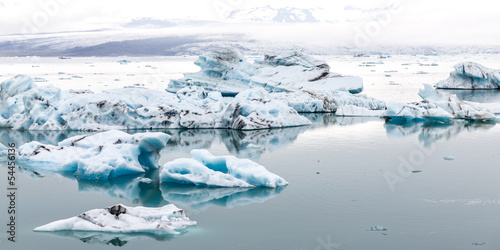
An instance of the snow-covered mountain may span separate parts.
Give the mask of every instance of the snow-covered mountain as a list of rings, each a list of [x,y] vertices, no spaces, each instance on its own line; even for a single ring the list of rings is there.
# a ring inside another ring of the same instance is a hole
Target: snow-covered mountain
[[[266,6],[248,9],[238,9],[231,12],[227,18],[231,20],[247,22],[267,22],[290,23],[295,23],[300,22],[307,23],[316,22],[320,21],[315,16],[316,9],[285,8],[274,8],[268,5]]]

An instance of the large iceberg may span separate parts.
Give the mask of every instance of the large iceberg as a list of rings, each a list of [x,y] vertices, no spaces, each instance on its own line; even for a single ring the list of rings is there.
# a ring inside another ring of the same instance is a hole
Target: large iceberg
[[[57,146],[39,143],[35,141],[23,145],[19,147],[19,156],[18,160],[19,164],[25,167],[37,170],[60,172],[71,172],[80,179],[85,179],[89,180],[114,178],[119,176],[133,174],[142,173],[149,169],[154,169],[159,167],[159,151],[165,147],[170,136],[163,133],[140,133],[133,135],[120,131],[113,130],[88,136],[75,136],[59,142]]]
[[[432,86],[425,84],[423,89],[419,91],[419,94],[424,100],[420,102],[407,104],[393,101],[389,103],[386,110],[383,115],[384,117],[392,119],[403,119],[408,121],[415,120],[433,119],[438,120],[460,119],[481,120],[495,120],[495,115],[484,106],[478,103],[464,101],[460,100],[457,96],[446,93],[437,92]]]
[[[166,90],[173,93],[185,87],[192,86],[198,86],[211,91],[218,91],[227,96],[233,96],[240,92],[253,86],[262,87],[271,92],[290,92],[298,90],[319,91],[333,91],[344,89],[356,94],[363,90],[363,83],[361,78],[350,76],[342,76],[341,74],[330,72],[330,66],[324,61],[315,59],[306,55],[295,53],[282,56],[272,56],[266,55],[263,60],[257,60],[251,65],[241,53],[234,51],[223,51],[203,55],[194,63],[202,69],[198,72],[185,74],[184,78],[177,80],[171,80]]]
[[[263,60],[256,60],[254,64],[256,69],[255,75],[252,79],[251,84],[264,87],[272,92],[304,90],[315,92],[318,91],[336,91],[342,89],[347,90],[352,93],[360,93],[363,89],[363,82],[360,77],[348,76],[344,76],[338,73],[330,72],[330,67],[325,61],[316,59],[296,52],[295,53],[281,56],[274,56],[266,55]]]
[[[247,90],[243,93],[244,97],[238,97],[231,101],[224,100],[219,92],[208,92],[198,87],[191,87],[180,89],[176,94],[160,91],[136,88],[128,88],[109,90],[99,93],[93,93],[89,91],[63,91],[52,86],[37,87],[30,78],[25,76],[17,76],[0,84],[0,127],[6,127],[18,130],[82,130],[89,131],[119,129],[188,128],[222,128],[255,129],[274,127],[297,126],[310,124],[307,120],[278,100],[267,103],[270,99],[259,89]],[[246,107],[246,112],[237,112],[242,105]],[[259,94],[260,100],[253,97]],[[256,118],[256,122],[252,122],[252,118]],[[250,117],[240,117],[246,115]]]
[[[35,228],[34,231],[62,231],[66,230],[77,231],[87,231],[117,233],[138,233],[161,234],[178,234],[190,226],[196,225],[196,221],[191,221],[185,214],[183,210],[178,208],[172,204],[157,208],[137,207],[130,207],[119,204],[108,208],[91,210],[74,217],[57,221]]]
[[[454,65],[455,71],[451,72],[449,78],[438,82],[435,86],[436,88],[445,89],[500,89],[500,70],[495,70],[487,68],[477,63],[471,62],[462,62]]]
[[[288,184],[283,178],[270,172],[264,167],[248,159],[239,159],[233,156],[221,156],[217,157],[212,155],[206,150],[191,150],[191,158],[181,158],[167,163],[160,169],[160,179],[163,183],[168,182],[201,186],[216,187],[266,187],[275,188],[279,186],[284,186]]]

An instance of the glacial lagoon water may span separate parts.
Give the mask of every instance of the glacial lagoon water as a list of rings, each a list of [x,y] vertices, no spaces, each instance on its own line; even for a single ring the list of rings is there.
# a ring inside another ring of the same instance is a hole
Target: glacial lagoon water
[[[187,156],[191,149],[207,149],[215,155],[233,154],[238,157],[251,159],[287,180],[290,185],[277,189],[262,189],[200,188],[178,185],[159,185],[157,171],[105,181],[93,182],[76,180],[71,174],[36,172],[21,168],[18,172],[18,192],[17,243],[7,243],[5,229],[0,230],[0,245],[2,249],[108,249],[115,246],[125,249],[374,249],[499,249],[500,220],[497,215],[500,204],[500,190],[497,185],[500,174],[500,127],[490,123],[470,123],[458,121],[447,123],[392,123],[379,118],[339,117],[329,114],[305,114],[314,124],[306,127],[250,131],[220,130],[173,130],[163,131],[172,135],[167,148],[162,151],[161,163]],[[36,227],[58,220],[74,216],[91,209],[108,207],[119,203],[127,205],[156,207],[171,203],[185,210],[189,218],[198,222],[198,226],[189,228],[184,234],[171,237],[161,237],[145,234],[125,235],[77,232],[43,233],[31,231]],[[465,58],[453,57],[406,57],[392,59],[374,67],[359,67],[363,60],[379,60],[365,58],[325,57],[335,71],[362,76],[365,82],[365,94],[386,100],[418,101],[418,91],[422,83],[432,83],[447,77],[452,65]],[[0,129],[0,143],[6,145],[13,142],[18,146],[34,140],[54,144],[64,139],[85,132],[24,132]],[[461,98],[482,102],[500,102],[500,92],[485,92],[455,91]],[[7,199],[0,198],[0,212],[3,225],[7,223]],[[6,166],[2,162],[0,186],[6,190]],[[500,69],[495,56],[488,56],[486,66]],[[420,62],[439,62],[440,67],[421,66]],[[151,183],[141,182],[139,176],[153,179]],[[84,78],[76,78],[70,81],[84,81],[87,75],[76,72]],[[120,84],[128,84],[124,73]],[[478,61],[483,56],[476,56],[470,60]],[[33,69],[43,70],[44,64]],[[117,76],[104,75],[112,80]],[[429,74],[415,74],[422,70]],[[451,155],[455,160],[444,160]],[[107,59],[111,65],[116,59]],[[55,84],[67,84],[68,80]],[[178,72],[171,72],[177,78]]]
[[[62,174],[40,173],[24,170],[19,173],[18,216],[18,243],[8,245],[10,249],[29,249],[35,245],[48,249],[106,249],[111,245],[120,245],[125,249],[149,248],[188,249],[439,249],[494,249],[500,245],[500,225],[497,211],[500,205],[500,191],[497,187],[500,158],[498,147],[500,128],[491,124],[468,124],[457,122],[446,124],[392,124],[378,118],[337,117],[329,114],[311,114],[314,125],[307,127],[252,131],[208,130],[169,130],[173,137],[168,147],[162,153],[162,162],[185,156],[192,148],[205,148],[217,155],[232,154],[253,159],[286,179],[290,184],[282,189],[212,189],[175,185],[158,185],[157,171],[144,174],[154,182],[142,183],[134,176],[99,182],[82,182],[69,175]],[[152,235],[110,235],[99,233],[41,233],[31,231],[35,227],[57,220],[74,216],[90,209],[110,206],[119,203],[127,205],[160,206],[171,203],[185,209],[188,216],[199,223],[181,236],[156,238]],[[54,143],[70,135],[65,133],[21,132],[2,130],[0,134],[1,143],[12,142],[20,143],[37,138],[41,141]],[[370,231],[375,226],[384,227],[387,231]],[[454,156],[456,160],[449,161],[442,158],[449,155]],[[4,177],[0,185],[6,187]],[[4,198],[1,206],[6,207]]]

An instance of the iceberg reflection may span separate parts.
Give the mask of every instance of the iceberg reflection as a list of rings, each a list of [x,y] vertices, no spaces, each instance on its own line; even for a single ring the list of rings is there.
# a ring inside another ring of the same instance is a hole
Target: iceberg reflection
[[[158,169],[151,171],[149,171],[144,174],[129,176],[124,176],[122,177],[99,181],[90,181],[77,179],[79,191],[84,192],[94,192],[106,194],[112,197],[124,199],[134,204],[150,207],[156,207],[165,205],[169,203],[164,201],[159,187],[160,185],[158,173]]]
[[[229,209],[238,206],[242,206],[254,203],[262,203],[279,195],[286,187],[268,188],[207,188],[171,183],[163,183],[160,187],[164,199],[169,202],[184,207],[190,207],[196,210],[204,210],[213,205]]]
[[[50,235],[63,238],[67,238],[76,239],[88,244],[97,245],[111,245],[120,247],[123,246],[129,242],[132,241],[144,239],[153,239],[159,241],[168,241],[179,235],[158,234],[148,233],[132,233],[128,234],[120,233],[93,232],[87,231],[56,231],[54,232],[37,232],[37,233]],[[186,232],[181,232],[182,235]]]
[[[495,126],[495,123],[482,123],[460,120],[451,120],[446,122],[429,120],[421,122],[416,122],[412,121],[406,122],[391,120],[384,124],[388,137],[405,137],[417,134],[419,141],[423,142],[424,146],[428,147],[441,140],[449,140],[464,131],[471,132],[478,130],[488,130]]]

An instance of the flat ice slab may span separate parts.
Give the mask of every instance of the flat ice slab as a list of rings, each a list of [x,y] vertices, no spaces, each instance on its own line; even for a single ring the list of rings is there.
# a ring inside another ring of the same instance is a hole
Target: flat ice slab
[[[500,89],[500,70],[495,70],[487,68],[477,63],[473,62],[461,62],[454,66],[455,70],[450,73],[450,77],[437,83],[435,86],[436,88],[445,89]]]
[[[122,131],[113,130],[88,136],[75,136],[59,142],[57,146],[46,144],[42,144],[36,141],[25,144],[19,147],[19,164],[30,169],[56,172],[60,171],[69,172],[73,172],[77,178],[86,180],[107,179],[124,175],[142,173],[149,169],[159,168],[159,151],[166,146],[170,136],[164,133],[139,133],[131,135]]]
[[[77,216],[62,220],[57,221],[35,228],[34,231],[62,231],[66,230],[75,231],[88,231],[118,233],[141,233],[164,234],[178,234],[190,226],[196,225],[196,221],[191,221],[185,214],[183,210],[172,204],[157,208],[141,207],[130,207],[119,204],[108,208],[100,209],[94,209],[83,213]]]
[[[167,163],[160,169],[160,180],[163,182],[171,182],[183,184],[187,184],[200,186],[219,187],[266,187],[275,188],[279,186],[284,186],[288,184],[283,178],[270,172],[264,167],[248,159],[239,159],[233,156],[221,156],[217,157],[212,155],[206,150],[199,149],[190,151],[192,158],[181,158]]]

